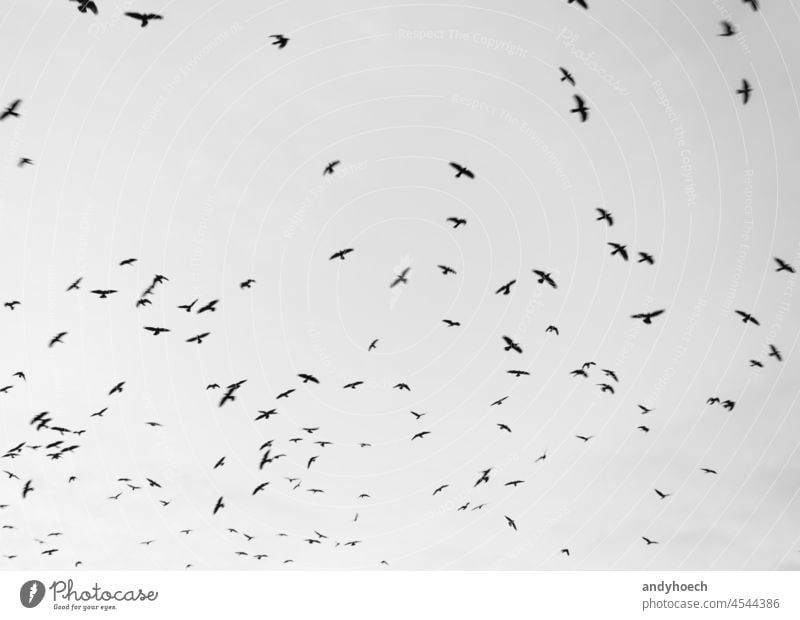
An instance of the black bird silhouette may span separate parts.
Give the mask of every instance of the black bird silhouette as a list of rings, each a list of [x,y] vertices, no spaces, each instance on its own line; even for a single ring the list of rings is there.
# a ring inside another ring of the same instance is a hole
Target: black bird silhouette
[[[122,381],[113,386],[111,390],[109,391],[108,395],[112,395],[115,393],[122,393],[124,385],[125,385],[125,381]]]
[[[662,492],[658,489],[654,489],[655,493],[659,496],[660,499],[665,499],[665,498],[670,496],[671,494]]]
[[[613,217],[611,213],[606,210],[602,208],[595,208],[599,215],[596,219],[596,221],[601,221],[605,220],[608,224],[609,227],[613,225]]]
[[[654,544],[659,544],[658,541],[655,541],[643,536],[642,537],[642,538],[646,543],[648,546]]]
[[[513,480],[508,482],[507,482],[503,485],[506,486],[510,486],[515,487],[525,482],[522,480]]]
[[[791,273],[795,273],[795,270],[793,266],[781,259],[777,257],[774,257],[774,261],[777,263],[778,267],[776,268],[776,272],[787,271]]]
[[[398,383],[393,386],[394,389],[410,391],[410,389],[409,385],[403,382]]]
[[[304,384],[310,382],[317,384],[319,384],[320,383],[318,379],[314,376],[310,374],[305,373],[301,373],[297,376],[302,379]]]
[[[613,248],[612,253],[611,251],[611,256],[618,254],[626,261],[628,260],[627,246],[623,245],[614,242],[610,242],[606,244]]]
[[[648,433],[650,430],[650,428],[646,426],[642,425],[641,425],[637,427],[637,430],[641,430],[643,432]]]
[[[771,357],[775,357],[779,362],[783,360],[782,356],[779,350],[772,344],[769,345],[770,351],[769,356]]]
[[[652,319],[664,313],[666,311],[663,309],[650,312],[644,312],[631,315],[631,318],[638,319],[642,319],[644,324],[649,325],[652,323]]]
[[[763,368],[763,363],[757,360],[753,359],[749,360],[750,367],[756,367]]]
[[[602,388],[601,389],[602,392],[609,392],[613,394],[615,393],[614,387],[609,384],[605,383],[601,383],[596,385]]]
[[[576,377],[581,376],[588,379],[588,375],[585,370],[581,369],[574,369],[576,370],[572,370],[569,374]]]
[[[93,0],[69,0],[71,1],[79,3],[78,10],[79,12],[84,13],[88,11],[92,12],[94,15],[98,15],[98,10],[97,6]]]
[[[325,168],[323,172],[323,177],[324,175],[333,174],[334,172],[334,168],[341,163],[340,160],[334,160],[336,161],[329,162]]]
[[[22,99],[16,99],[8,105],[2,113],[0,113],[0,122],[11,116],[16,117],[20,117],[20,113],[17,111],[22,102]]]
[[[411,439],[412,441],[416,439],[421,439],[430,434],[432,433],[429,431],[422,431],[413,435]]]
[[[640,410],[641,414],[644,415],[653,411],[653,409],[650,409],[640,404],[636,405]]]
[[[446,221],[449,222],[453,223],[453,228],[457,228],[462,225],[466,225],[467,221],[467,220],[463,218],[453,217],[448,217]]]
[[[490,479],[489,475],[493,468],[489,468],[482,471],[480,476],[478,480],[474,483],[473,487],[477,487],[480,483],[488,483]]]
[[[330,256],[329,260],[332,260],[337,258],[343,260],[344,260],[346,255],[354,251],[354,249],[352,248],[347,248],[337,252]]]
[[[194,305],[197,303],[198,299],[195,299],[194,301],[189,304],[179,305],[178,308],[184,310],[189,314],[192,310]]]
[[[512,285],[517,281],[515,279],[510,281],[503,285],[495,291],[495,295],[496,294],[510,295]]]
[[[139,299],[138,299],[136,303],[136,308],[148,305],[150,305],[153,303],[148,299],[147,299],[143,297]]]
[[[559,331],[557,327],[553,325],[550,325],[546,327],[545,332],[548,333],[555,333],[555,335],[559,335]]]
[[[724,20],[719,23],[721,24],[723,31],[717,36],[728,37],[737,34],[737,32],[734,26],[729,20]]]
[[[507,425],[503,423],[498,423],[496,424],[500,430],[504,430],[510,433],[512,432],[511,428]]]
[[[476,178],[473,172],[467,168],[455,162],[450,162],[449,165],[457,171],[455,178],[461,177],[462,175],[468,178],[472,179]]]
[[[197,314],[200,314],[207,311],[214,312],[216,311],[216,306],[219,302],[219,299],[215,299],[198,309]]]
[[[495,401],[490,405],[492,406],[497,406],[502,405],[504,401],[509,397],[507,396],[505,396]]]
[[[454,327],[461,326],[460,322],[448,319],[443,319],[442,322],[443,322],[450,327]]]
[[[742,84],[741,88],[736,91],[736,93],[742,95],[743,101],[744,106],[749,102],[750,96],[752,89],[749,83],[746,79],[742,79]]]
[[[518,529],[514,520],[508,516],[504,516],[506,520],[506,521],[509,526],[510,527],[516,531]]]
[[[248,289],[252,287],[250,286],[256,282],[254,279],[250,278],[239,284],[241,290],[242,289]]]
[[[601,369],[604,374],[614,380],[615,382],[619,382],[618,376],[617,375],[615,371],[608,369]]]
[[[354,381],[343,386],[343,389],[354,389],[365,382],[361,381]]]
[[[441,270],[443,275],[454,274],[456,274],[456,271],[452,268],[448,266],[444,265],[437,265],[437,267]]]
[[[206,386],[206,390],[213,389],[218,389],[220,388],[219,384],[215,383],[211,383]]]
[[[720,399],[721,398],[715,397],[709,397],[706,402],[710,405],[716,404],[721,402]]]
[[[562,76],[560,82],[567,81],[570,85],[575,86],[576,84],[574,78],[570,72],[566,68],[559,66],[559,69]]]
[[[744,4],[749,4],[751,7],[753,11],[758,11],[759,7],[759,5],[758,0],[742,0]]]
[[[275,415],[278,413],[276,409],[272,409],[268,411],[260,410],[258,411],[259,415],[255,418],[255,422],[261,419],[266,419],[268,420],[270,416]]]
[[[640,259],[636,262],[641,263],[647,263],[653,266],[654,262],[654,258],[650,253],[640,251],[638,252]]]
[[[521,354],[523,352],[520,346],[516,343],[508,336],[502,336],[502,338],[506,344],[503,351],[508,351],[512,350],[516,352]]]
[[[706,468],[701,468],[700,471],[701,471],[708,474],[717,474],[718,472],[712,469]]]
[[[539,270],[532,270],[534,274],[538,277],[537,283],[541,284],[545,283],[549,284],[553,289],[557,288],[557,284],[553,279],[550,273]]]
[[[435,495],[441,492],[446,488],[449,487],[449,484],[445,484],[438,487],[433,491],[432,495],[436,496]]]
[[[746,324],[749,322],[754,324],[758,326],[761,323],[756,319],[749,313],[745,312],[741,310],[735,310],[735,313],[742,317],[742,322]]]
[[[587,442],[595,436],[591,435],[593,436],[588,436],[576,435],[575,437],[582,440],[582,441]]]
[[[525,375],[530,375],[530,372],[522,370],[507,370],[506,372],[515,376],[518,377]]]
[[[562,548],[561,550],[560,548],[560,553],[561,553],[569,557],[570,555],[570,550],[567,548]]]
[[[722,406],[729,411],[733,410],[735,406],[735,402],[731,400],[727,399],[723,401],[722,402]]]
[[[420,418],[428,414],[424,413],[419,413],[414,411],[410,411],[410,412],[415,418],[417,420],[422,419]]]
[[[410,270],[410,267],[406,267],[399,275],[397,275],[390,285],[390,289],[397,285],[401,283],[407,284],[408,282],[406,277]]]
[[[26,482],[23,488],[22,493],[22,498],[25,499],[28,494],[34,490],[32,486],[32,479]]]
[[[6,307],[13,311],[17,305],[19,305],[21,302],[17,300],[12,300],[14,301],[5,302],[4,305]]]
[[[19,378],[21,378],[24,382],[26,379],[25,373],[21,371],[14,372],[12,376]]]
[[[69,333],[67,332],[60,332],[50,340],[48,346],[51,347],[55,345],[57,343],[63,343],[63,337],[67,335]]]
[[[224,501],[223,500],[223,496],[220,496],[216,503],[216,504],[213,510],[212,515],[215,515],[221,509],[225,507]]]
[[[151,20],[159,20],[164,19],[162,15],[152,13],[148,13],[144,14],[136,12],[126,12],[125,15],[132,18],[141,21],[140,25],[142,28],[146,27]]]
[[[162,333],[172,331],[168,328],[148,326],[145,326],[144,329],[153,333],[154,336],[157,336]]]
[[[584,0],[567,0],[567,4],[572,4],[576,2],[577,2],[578,6],[588,10],[588,3]]]
[[[586,122],[589,116],[588,112],[590,108],[587,107],[583,98],[577,94],[573,95],[576,103],[576,107],[570,110],[571,113],[576,113],[580,114],[581,122]]]
[[[27,157],[20,157],[18,161],[18,167],[23,167],[26,165],[32,165],[34,164],[33,160]]]
[[[202,344],[204,338],[205,338],[210,335],[210,332],[205,332],[200,334],[199,334],[190,338],[185,341],[189,343],[196,342],[198,343],[196,344]]]
[[[100,295],[99,296],[100,299],[106,299],[108,296],[117,292],[116,290],[108,289],[96,289],[91,291],[92,294]]]
[[[276,399],[287,398],[296,390],[294,389],[289,389],[277,395]]]
[[[223,456],[214,464],[213,469],[216,469],[224,465],[225,461],[225,456]]]
[[[135,258],[129,258],[122,260],[119,264],[119,266],[126,266],[133,265],[139,259]]]
[[[79,277],[71,284],[69,286],[66,290],[66,292],[68,292],[72,290],[77,290],[81,287],[79,286],[82,281],[83,277]]]
[[[275,39],[271,44],[276,46],[280,49],[284,49],[290,40],[290,39],[281,34],[273,34],[268,37]]]

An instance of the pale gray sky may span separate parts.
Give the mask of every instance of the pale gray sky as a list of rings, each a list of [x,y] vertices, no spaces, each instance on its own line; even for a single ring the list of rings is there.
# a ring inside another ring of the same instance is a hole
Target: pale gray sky
[[[3,213],[0,291],[22,305],[0,312],[0,345],[9,392],[0,394],[0,449],[42,444],[0,464],[21,479],[0,479],[0,523],[3,569],[68,568],[79,560],[92,569],[241,569],[333,568],[474,569],[800,569],[799,314],[793,274],[775,272],[774,255],[800,268],[798,68],[798,3],[770,2],[757,14],[739,1],[593,1],[588,12],[560,1],[482,0],[459,2],[99,0],[100,15],[82,14],[65,1],[16,0],[0,11],[0,107],[21,97],[20,116],[0,122],[0,205]],[[52,462],[43,447],[59,435],[27,424],[40,411],[49,411],[55,424],[87,432],[62,438],[81,447]],[[221,394],[204,388],[247,378],[234,403],[216,407]],[[175,308],[196,299],[221,299],[217,312],[189,315]],[[134,304],[157,272],[169,277],[143,309]],[[126,9],[164,14],[144,29],[123,14]],[[287,456],[257,470],[263,441]],[[602,368],[617,371],[616,394],[601,394]],[[647,327],[629,315],[658,307],[668,311]],[[577,92],[588,102],[588,123],[570,113]],[[551,271],[560,288],[539,286],[531,269]],[[476,179],[454,179],[451,159],[470,167]],[[588,359],[598,362],[587,380],[568,375]],[[627,244],[631,261],[609,255],[608,241]],[[735,93],[744,77],[755,89],[746,107]],[[737,402],[732,413],[704,402],[714,395]],[[722,18],[735,23],[740,35],[718,38]],[[734,309],[752,311],[762,326],[743,325]],[[523,355],[503,351],[503,334],[521,343]],[[597,206],[613,213],[614,227],[595,221]],[[390,289],[392,278],[407,266],[409,283]],[[327,257],[346,246],[356,248],[343,263]],[[578,85],[560,83],[559,65],[569,68]],[[280,415],[255,423],[256,411],[275,407]],[[635,263],[639,250],[654,254],[654,267]],[[274,32],[291,38],[285,50],[270,45]],[[97,287],[120,291],[104,301],[88,292]],[[200,347],[184,340],[204,330],[212,333]],[[322,383],[301,385],[297,372],[312,372]],[[155,338],[141,328],[147,324],[173,329]],[[518,280],[508,297],[493,292],[510,279]],[[342,161],[332,177],[321,176],[330,160]],[[767,356],[769,343],[782,350],[783,363]],[[468,225],[452,230],[449,216],[465,217]],[[59,331],[69,332],[62,345],[46,346]],[[435,265],[451,265],[458,274],[443,277]],[[21,486],[30,478],[35,489],[22,501]],[[516,367],[532,374],[516,379],[504,371]],[[355,379],[366,383],[354,392],[340,387]],[[472,485],[491,466],[490,483]],[[118,477],[146,487],[132,492]],[[227,507],[211,516],[219,495]],[[106,395],[122,379],[123,394]],[[81,290],[64,292],[80,276]],[[23,155],[36,165],[17,168]]]

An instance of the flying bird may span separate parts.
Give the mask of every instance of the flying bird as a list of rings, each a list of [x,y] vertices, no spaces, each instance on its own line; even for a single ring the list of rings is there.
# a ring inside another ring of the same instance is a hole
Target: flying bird
[[[783,360],[782,356],[779,350],[772,344],[769,345],[770,351],[769,356],[772,357],[776,358],[779,362]]]
[[[142,28],[146,27],[151,20],[159,20],[164,19],[162,15],[152,13],[148,13],[144,14],[136,12],[126,12],[125,15],[132,18],[141,21],[140,25]]]
[[[654,257],[650,254],[646,252],[639,251],[638,253],[640,258],[636,263],[646,263],[650,265],[654,265]]]
[[[50,340],[48,346],[51,347],[55,345],[57,343],[63,343],[63,337],[67,335],[69,333],[67,332],[60,332]]]
[[[190,338],[185,341],[189,343],[195,342],[199,345],[200,344],[202,344],[204,338],[205,338],[210,335],[210,332],[206,332],[199,334]]]
[[[20,157],[18,161],[18,167],[23,167],[26,165],[32,165],[34,164],[33,160],[27,157]]]
[[[21,99],[16,99],[8,105],[2,113],[0,113],[0,122],[11,116],[16,117],[20,117],[20,113],[18,111],[19,106],[21,105],[22,101]]]
[[[734,25],[729,20],[724,20],[719,23],[722,27],[723,31],[716,36],[726,37],[733,36],[738,33],[737,32]]]
[[[225,505],[223,501],[224,497],[220,496],[216,503],[216,504],[213,510],[212,515],[216,515],[219,510],[225,507]]]
[[[452,268],[446,265],[437,265],[437,267],[441,270],[443,275],[454,274],[456,274],[456,271]]]
[[[517,527],[515,521],[511,518],[507,516],[504,515],[504,516],[509,527],[510,527],[516,531]]]
[[[532,270],[534,274],[538,277],[537,283],[541,284],[545,283],[549,284],[553,289],[557,288],[557,284],[553,279],[550,273],[545,272],[540,270]]]
[[[470,179],[476,178],[473,172],[467,168],[455,162],[450,162],[449,165],[457,171],[455,178],[459,178],[463,175]]]
[[[576,84],[574,78],[570,72],[566,68],[559,66],[558,68],[562,76],[560,79],[560,82],[567,82],[574,87]]]
[[[347,248],[337,252],[330,256],[329,260],[333,260],[339,258],[337,259],[344,260],[347,255],[355,250],[352,248]]]
[[[583,98],[577,94],[573,95],[576,103],[576,107],[570,110],[571,113],[579,113],[582,122],[586,122],[589,116],[588,112],[590,108],[587,107]]]
[[[599,215],[596,219],[596,221],[606,221],[609,227],[613,225],[613,217],[611,213],[606,210],[602,208],[595,208]]]
[[[341,163],[340,160],[334,160],[336,161],[329,162],[325,168],[323,172],[323,176],[326,175],[332,175],[334,172],[334,168]]]
[[[746,79],[742,79],[742,84],[741,88],[736,91],[736,94],[742,95],[743,103],[745,106],[749,102],[750,96],[752,89],[749,83]]]
[[[759,326],[760,322],[756,319],[749,313],[745,312],[741,310],[735,310],[735,313],[742,317],[742,322],[746,324],[749,322],[755,325]]]
[[[624,259],[622,260],[628,261],[627,246],[623,245],[614,242],[610,242],[606,244],[613,248],[612,253],[611,251],[611,256],[618,254]]]
[[[172,331],[170,329],[161,327],[145,326],[144,329],[151,332],[155,336],[157,336],[162,333],[168,332]]]
[[[631,318],[636,319],[641,319],[646,326],[652,324],[652,319],[664,313],[666,311],[663,309],[650,312],[644,312],[631,315]]]
[[[397,285],[401,283],[407,284],[408,282],[406,277],[410,270],[410,267],[406,267],[399,275],[397,275],[390,285],[390,289]]]
[[[790,273],[795,273],[795,270],[793,266],[781,259],[777,257],[774,257],[774,261],[776,262],[778,266],[775,271],[777,272],[786,271]]]
[[[98,295],[100,299],[106,299],[108,296],[117,292],[116,290],[108,289],[96,289],[91,291],[92,294]]]
[[[658,489],[654,489],[655,493],[659,496],[660,499],[665,499],[665,498],[670,496],[671,494],[662,492]]]
[[[72,282],[66,290],[66,292],[68,292],[72,290],[77,290],[81,287],[79,286],[82,281],[83,277],[79,277],[73,282]]]
[[[256,282],[254,279],[250,278],[247,279],[239,284],[241,290],[242,289],[250,289],[252,285]]]
[[[496,290],[495,294],[509,295],[511,291],[511,287],[517,280],[511,280]]]
[[[285,48],[288,43],[290,39],[281,34],[273,34],[268,37],[275,39],[271,44],[281,49]]]
[[[509,337],[507,336],[502,336],[502,338],[506,344],[503,351],[508,351],[512,350],[516,352],[521,354],[523,352],[520,346]]]
[[[577,5],[584,9],[588,10],[588,3],[584,0],[567,0],[567,4],[572,4],[576,2],[577,2]]]
[[[449,222],[453,223],[453,228],[457,228],[462,225],[466,225],[467,221],[466,219],[455,217],[448,217],[446,221]]]
[[[642,539],[646,542],[647,545],[659,544],[658,541],[655,541],[643,536],[642,535]]]

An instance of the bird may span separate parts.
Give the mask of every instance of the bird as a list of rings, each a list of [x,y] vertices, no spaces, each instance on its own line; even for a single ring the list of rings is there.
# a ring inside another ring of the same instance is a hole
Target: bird
[[[410,391],[410,389],[409,385],[403,382],[401,382],[394,385],[393,388],[394,389]]]
[[[20,157],[18,161],[18,167],[23,167],[26,165],[34,165],[34,164],[33,160],[27,157]]]
[[[290,40],[290,39],[286,37],[282,34],[273,34],[268,37],[275,39],[271,44],[276,46],[280,49],[284,49]]]
[[[460,322],[448,319],[444,319],[441,321],[447,325],[447,326],[451,327],[455,327],[462,326]]]
[[[570,72],[566,68],[559,66],[558,68],[562,76],[560,82],[567,81],[570,85],[575,86],[576,84],[574,78]]]
[[[91,414],[90,417],[102,417],[105,412],[106,412],[108,408],[106,407],[96,412]]]
[[[587,442],[595,436],[591,435],[593,436],[589,436],[575,435],[576,438],[580,439],[585,442]]]
[[[216,312],[216,306],[219,302],[218,298],[210,301],[205,305],[198,309],[197,314],[200,314],[208,311],[212,312]]]
[[[509,527],[510,527],[516,531],[517,531],[517,527],[516,524],[514,520],[508,516],[504,515],[504,516]]]
[[[339,160],[334,160],[336,161],[329,162],[326,166],[323,172],[323,176],[326,175],[330,175],[334,173],[334,168],[341,163]]]
[[[574,94],[573,96],[576,103],[576,107],[570,110],[571,113],[578,113],[580,116],[582,122],[586,122],[589,116],[588,112],[590,108],[587,107],[583,98],[579,94]]]
[[[68,335],[68,332],[59,332],[57,335],[52,338],[49,342],[49,347],[53,347],[56,343],[63,343],[63,340],[62,340],[64,336]]]
[[[509,337],[507,336],[502,336],[502,338],[506,344],[503,351],[508,351],[512,350],[520,354],[523,352],[520,346]]]
[[[32,486],[32,479],[26,482],[23,488],[22,493],[22,499],[25,499],[29,493],[35,490]]]
[[[189,304],[187,304],[179,305],[177,308],[185,310],[189,314],[192,310],[194,305],[197,303],[198,299],[196,299]]]
[[[470,179],[476,178],[473,172],[467,168],[455,162],[449,162],[449,165],[457,171],[455,178],[460,178],[462,175]]]
[[[658,541],[655,541],[643,536],[642,535],[642,539],[646,542],[647,545],[659,544]]]
[[[724,20],[719,23],[722,27],[723,31],[716,36],[727,37],[737,34],[735,27],[729,20]]]
[[[268,411],[260,410],[258,411],[259,415],[255,418],[255,422],[261,419],[265,419],[267,420],[273,415],[277,415],[277,412],[278,413],[276,409],[272,409]]]
[[[214,508],[213,509],[212,515],[216,515],[219,510],[225,507],[224,500],[223,496],[220,496],[216,503]]]
[[[287,398],[296,390],[294,389],[289,389],[277,395],[276,399]]]
[[[117,293],[117,290],[109,289],[96,289],[91,291],[92,294],[98,295],[100,299],[105,299],[112,294]]]
[[[435,495],[441,492],[446,488],[449,487],[449,484],[445,484],[438,487],[433,491],[432,495],[436,496]]]
[[[615,371],[608,369],[601,369],[604,374],[614,380],[615,382],[619,382],[618,376],[617,375]]]
[[[741,1],[745,4],[749,4],[754,12],[759,10],[759,4],[758,0],[743,0]]]
[[[671,494],[662,492],[658,489],[654,489],[655,493],[659,496],[660,499],[665,499],[665,498],[670,496]]]
[[[609,384],[605,383],[601,383],[596,385],[602,388],[601,389],[602,392],[609,392],[612,394],[616,393],[615,392],[614,387]]]
[[[561,550],[560,548],[560,553],[565,555],[569,557],[570,555],[570,550],[567,548],[562,548]]]
[[[18,111],[19,106],[21,105],[22,101],[21,99],[16,99],[10,103],[0,115],[0,121],[2,121],[9,117],[20,117],[20,113]]]
[[[511,280],[496,290],[495,294],[509,295],[511,291],[511,285],[515,284],[516,280]]]
[[[223,456],[214,464],[213,469],[216,469],[223,466],[225,462],[225,456]]]
[[[205,338],[210,335],[210,332],[206,332],[199,334],[190,338],[185,341],[188,343],[197,342],[198,345],[202,343],[204,338]]]
[[[12,376],[15,377],[22,379],[24,381],[26,381],[26,377],[25,373],[21,371],[14,372]]]
[[[144,14],[136,12],[126,12],[125,15],[132,18],[141,21],[140,25],[142,28],[146,27],[151,20],[159,20],[164,19],[162,15],[152,13],[148,13]]]
[[[432,433],[429,431],[422,431],[413,435],[411,439],[412,441],[416,439],[423,439],[423,438]]]
[[[609,227],[613,225],[613,217],[611,213],[604,209],[597,207],[596,210],[600,216],[596,218],[596,221],[606,221]]]
[[[722,401],[722,406],[729,411],[733,410],[735,406],[735,402],[731,400],[727,399],[727,400]]]
[[[491,403],[491,406],[497,406],[502,405],[504,401],[509,397],[507,396],[505,396]]]
[[[307,464],[307,469],[310,469],[311,465],[318,459],[318,455],[316,455],[309,458]]]
[[[755,325],[759,326],[760,322],[754,317],[750,313],[740,310],[735,310],[735,313],[742,317],[742,321],[745,325],[749,322]]]
[[[446,265],[437,265],[437,267],[441,270],[443,275],[454,274],[456,274],[456,270]]]
[[[489,468],[482,471],[480,476],[478,480],[474,483],[473,488],[477,486],[482,483],[488,483],[490,479],[489,475],[493,468]]]
[[[749,361],[750,367],[756,367],[763,368],[763,363],[759,361],[754,359],[750,359]]]
[[[559,331],[557,327],[553,325],[546,326],[545,333],[554,333],[555,335],[559,335]]]
[[[525,482],[522,480],[513,480],[508,482],[507,482],[503,485],[506,486],[510,486],[515,487]]]
[[[343,389],[354,389],[365,382],[361,381],[354,381],[343,386]]]
[[[639,251],[638,253],[640,258],[636,263],[646,263],[650,265],[653,265],[655,261],[653,256],[647,252]]]
[[[162,333],[168,332],[172,331],[168,328],[148,326],[145,326],[144,329],[151,332],[155,336],[157,336]]]
[[[666,311],[663,309],[650,312],[644,312],[631,315],[631,318],[636,319],[641,319],[646,326],[652,324],[652,319],[664,313]]]
[[[584,0],[567,0],[567,4],[572,4],[576,2],[581,8],[588,10],[588,3]]]
[[[550,273],[545,272],[541,270],[532,270],[535,275],[539,277],[537,281],[539,284],[548,283],[552,288],[557,289],[557,284],[553,279]]]
[[[354,248],[346,248],[336,252],[330,256],[329,260],[339,259],[341,260],[345,260],[345,257],[350,253],[354,251]]]
[[[399,275],[397,275],[390,285],[390,289],[397,285],[401,283],[407,284],[408,282],[406,277],[410,270],[410,267],[406,267]]]
[[[122,260],[119,264],[119,266],[126,266],[133,265],[139,259],[135,258],[129,258]]]
[[[79,277],[69,285],[65,292],[68,292],[73,290],[77,290],[81,287],[79,286],[82,281],[83,277]]]
[[[496,423],[497,427],[501,430],[504,430],[510,433],[512,432],[511,428],[507,425],[503,423]]]
[[[706,400],[707,404],[711,405],[716,404],[721,402],[720,398],[716,397],[711,397]]]
[[[736,91],[736,94],[742,95],[743,105],[745,105],[749,102],[750,96],[752,89],[747,79],[742,79],[742,84],[741,88]]]
[[[585,370],[581,369],[573,369],[569,374],[576,377],[581,376],[588,379],[588,375]]]
[[[113,386],[111,390],[109,391],[108,395],[112,395],[116,393],[122,393],[124,385],[125,385],[125,381],[122,381]]]
[[[17,300],[12,300],[14,301],[5,302],[4,305],[6,307],[13,311],[18,304],[19,306],[21,302]]]
[[[428,414],[424,413],[419,413],[414,411],[410,411],[410,412],[415,418],[417,420],[422,419],[420,418]]]
[[[88,11],[92,12],[94,15],[98,15],[98,9],[96,3],[92,0],[70,0],[79,3],[78,11],[85,14]]]
[[[769,357],[774,357],[779,363],[783,359],[781,354],[779,350],[772,344],[769,345],[770,350]]]
[[[256,282],[254,279],[250,278],[239,284],[240,289],[248,289],[252,287],[250,286]]]
[[[377,347],[378,339],[374,339],[369,345],[368,348],[368,352],[373,350]]]
[[[611,256],[618,254],[624,259],[622,260],[628,261],[627,246],[614,242],[610,242],[606,244],[613,248],[612,253],[611,251]]]
[[[530,372],[522,370],[507,370],[506,372],[513,375],[518,378],[521,376],[526,376],[530,375]]]
[[[650,428],[646,426],[642,425],[641,425],[637,427],[637,430],[641,430],[643,432],[648,433],[650,430]]]
[[[314,376],[310,374],[305,373],[301,373],[297,376],[302,379],[304,384],[309,382],[313,383],[318,384],[320,383],[318,379]]]
[[[653,409],[650,409],[640,404],[636,406],[640,409],[640,413],[643,415],[647,414],[653,411]]]
[[[466,219],[455,217],[448,217],[446,221],[449,222],[453,223],[453,229],[457,228],[462,225],[466,225],[467,221]]]
[[[777,272],[786,271],[790,273],[795,273],[795,268],[785,261],[777,257],[774,257],[774,261],[776,262],[778,266],[775,271]]]
[[[707,474],[717,474],[718,472],[712,469],[706,468],[702,468],[699,470]]]

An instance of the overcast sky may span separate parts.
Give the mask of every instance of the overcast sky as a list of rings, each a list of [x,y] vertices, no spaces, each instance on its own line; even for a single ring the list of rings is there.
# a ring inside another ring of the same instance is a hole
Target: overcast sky
[[[21,305],[0,312],[0,388],[0,451],[27,442],[18,458],[0,458],[1,467],[20,477],[0,479],[0,538],[2,568],[155,569],[373,568],[408,569],[800,569],[800,372],[796,276],[775,270],[774,255],[800,268],[798,69],[798,3],[766,1],[758,14],[739,1],[592,1],[589,12],[557,0],[408,1],[100,0],[98,17],[62,0],[14,0],[0,9],[0,107],[21,97],[20,116],[0,122],[1,292]],[[80,436],[35,429],[28,421],[41,410]],[[245,379],[235,401],[218,408],[221,392],[205,388]],[[215,313],[188,314],[176,308],[194,300],[221,300]],[[45,445],[60,438],[81,447],[52,461]],[[134,304],[156,273],[168,276],[142,308]],[[145,28],[122,14],[125,10],[162,13]],[[287,456],[258,469],[262,443]],[[590,108],[586,124],[570,112],[577,92]],[[667,312],[646,326],[629,315],[661,308]],[[466,164],[477,178],[455,178],[448,161]],[[745,77],[754,89],[746,107],[735,93]],[[550,271],[559,288],[539,284],[531,269]],[[710,395],[737,402],[733,411],[705,404]],[[718,38],[723,18],[737,24],[738,36]],[[609,256],[608,241],[626,244],[631,257]],[[585,380],[568,373],[590,359],[596,363]],[[595,220],[597,206],[613,213],[614,227]],[[752,312],[762,325],[743,325],[735,309]],[[523,354],[503,350],[503,334],[520,343]],[[275,32],[291,38],[284,50],[270,44]],[[314,373],[321,383],[301,385],[298,372]],[[211,333],[200,347],[184,340],[206,330]],[[342,248],[355,248],[344,262],[327,259]],[[257,411],[276,407],[279,415],[256,422]],[[654,255],[655,265],[636,263],[639,250]],[[577,85],[560,81],[559,65],[569,69]],[[156,338],[141,328],[145,325],[171,328]],[[781,349],[783,362],[767,356],[769,343]],[[408,266],[408,284],[388,286]],[[321,173],[331,160],[342,161],[331,177]],[[453,215],[468,220],[456,230],[445,220]],[[474,486],[482,471],[491,467],[490,482]],[[119,290],[102,301],[90,289]],[[508,297],[493,291],[516,278]],[[63,330],[64,342],[48,349],[49,339]],[[444,277],[436,265],[447,264],[458,272]],[[126,381],[122,394],[107,395],[118,381]],[[227,507],[211,516],[220,495]],[[64,292],[80,276],[81,290]],[[35,490],[21,498],[27,479]]]

